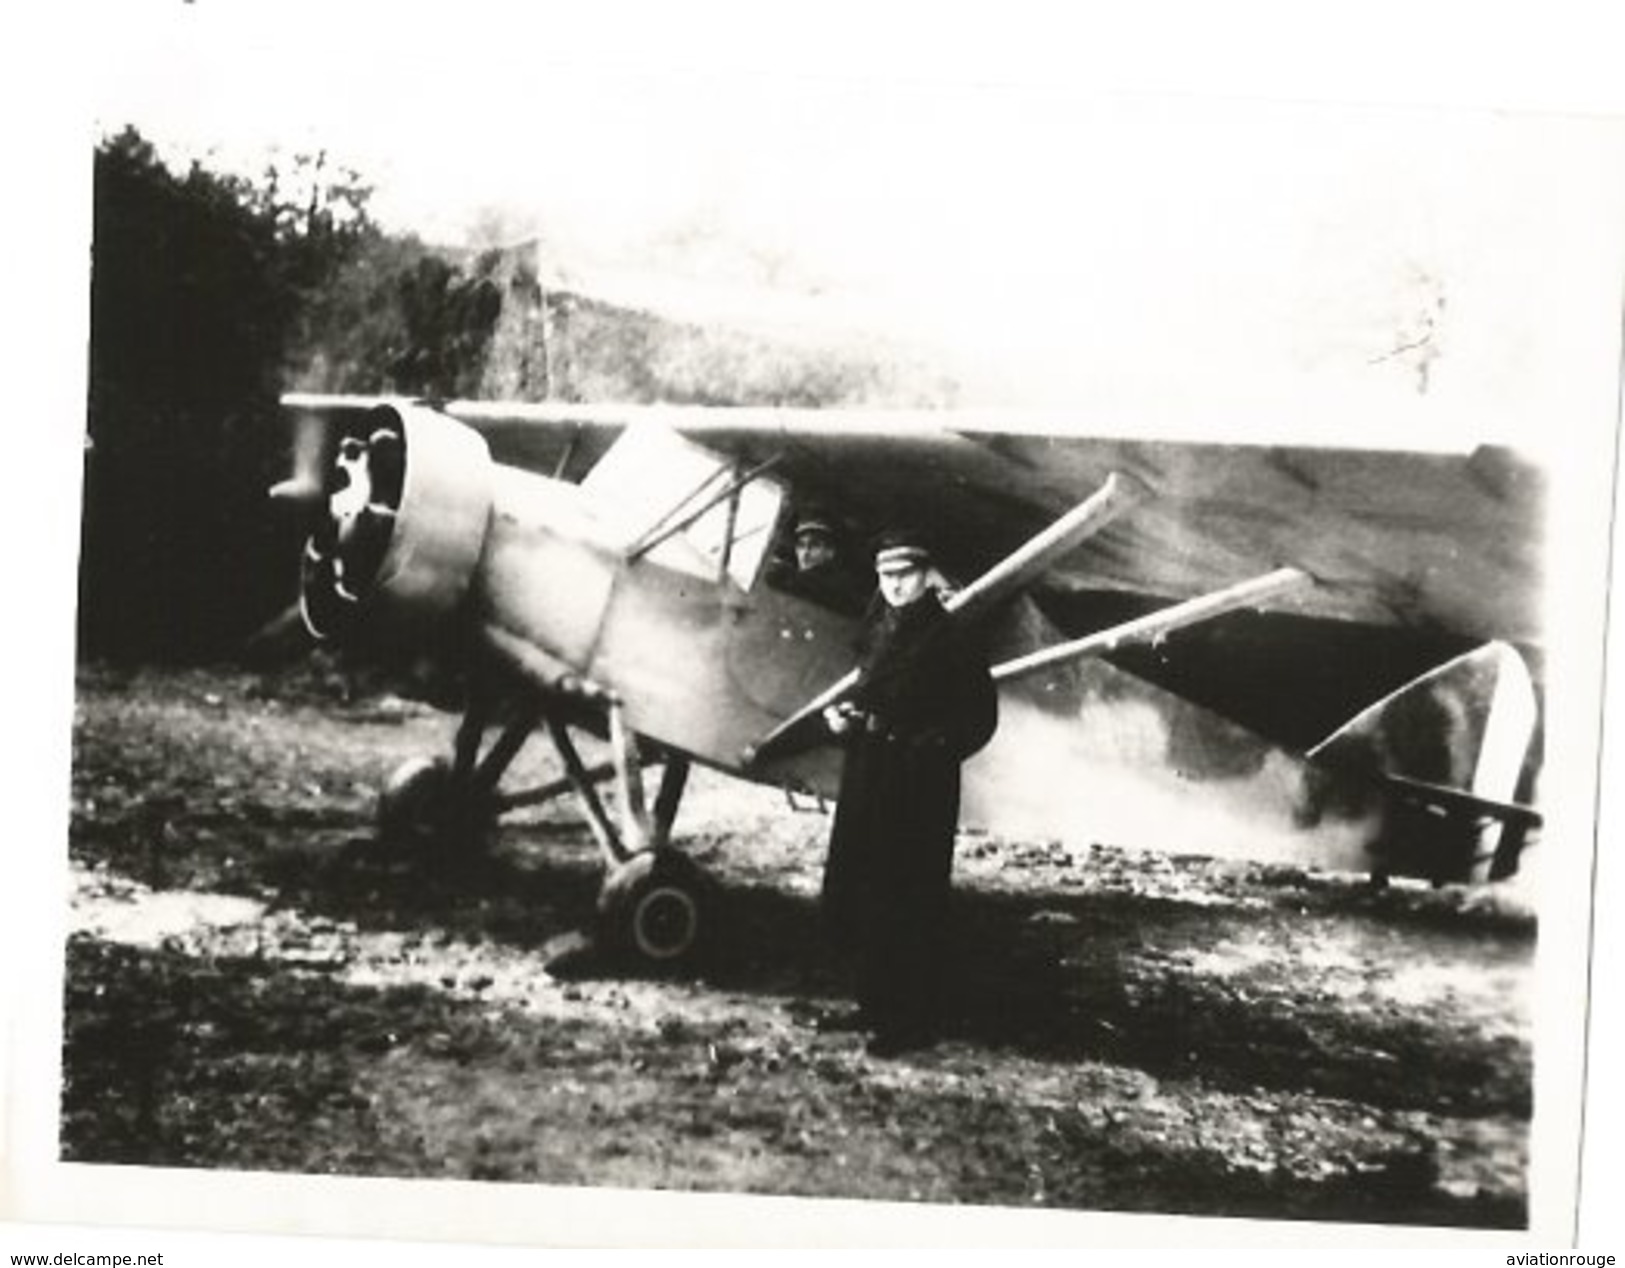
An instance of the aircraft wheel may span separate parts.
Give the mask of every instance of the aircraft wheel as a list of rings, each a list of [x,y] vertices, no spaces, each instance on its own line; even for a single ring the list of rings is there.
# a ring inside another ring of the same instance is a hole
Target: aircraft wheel
[[[379,793],[377,813],[378,836],[384,843],[412,850],[437,850],[455,845],[466,846],[470,841],[482,839],[489,824],[464,790],[459,787],[450,767],[441,760],[418,758],[406,761],[391,774]]]
[[[710,904],[709,883],[699,867],[682,854],[666,849],[640,853],[614,870],[605,882],[597,905],[608,936],[617,949],[655,968],[676,967],[694,960],[702,944]]]

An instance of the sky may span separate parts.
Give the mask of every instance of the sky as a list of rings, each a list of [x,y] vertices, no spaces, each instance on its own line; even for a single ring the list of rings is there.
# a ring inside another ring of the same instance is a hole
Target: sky
[[[1495,7],[1458,8],[1439,34],[1478,51],[1484,80],[1444,94],[1418,6],[1368,5],[1341,22],[1323,8],[1311,24],[1289,5],[1115,7],[1068,5],[507,5],[492,1],[400,8],[198,0],[116,6],[100,29],[90,95],[98,131],[133,123],[169,153],[254,172],[271,156],[323,150],[376,185],[374,212],[387,224],[447,243],[543,237],[550,268],[605,297],[674,312],[899,338],[932,349],[964,382],[967,403],[1078,407],[1100,424],[1115,417],[1160,420],[1172,433],[1247,424],[1335,444],[1351,433],[1465,435],[1541,442],[1550,414],[1610,409],[1625,251],[1625,150],[1618,125],[1582,117],[1600,105],[1577,74],[1562,93],[1528,87],[1521,68],[1547,54],[1573,64],[1600,51],[1560,20],[1494,23]],[[1311,33],[1315,48],[1375,35],[1392,68],[1383,82],[1325,74],[1314,56],[1256,64],[1211,54],[1242,13],[1277,35]],[[1151,54],[1152,73],[1125,74],[1124,50]]]

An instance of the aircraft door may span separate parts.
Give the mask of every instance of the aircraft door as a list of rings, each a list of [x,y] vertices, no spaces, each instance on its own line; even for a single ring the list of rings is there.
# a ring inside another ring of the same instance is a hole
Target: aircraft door
[[[760,571],[752,587],[733,596],[734,614],[728,625],[729,667],[742,692],[754,703],[779,717],[787,716],[850,669],[864,596],[849,587],[834,587],[829,576],[821,578],[798,572],[791,543],[781,540],[781,548]],[[787,535],[793,524],[789,515],[781,515],[780,535]]]

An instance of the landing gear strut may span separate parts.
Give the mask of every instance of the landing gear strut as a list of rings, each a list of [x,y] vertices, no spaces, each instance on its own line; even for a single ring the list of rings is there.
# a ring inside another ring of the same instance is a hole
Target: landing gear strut
[[[574,791],[605,860],[605,878],[598,897],[596,939],[600,946],[653,967],[670,968],[692,961],[700,949],[714,905],[711,885],[698,865],[670,845],[670,836],[691,767],[687,758],[673,752],[647,758],[618,701],[608,703],[610,762],[591,768],[584,764],[566,723],[544,700],[527,703],[508,721],[482,757],[480,749],[490,718],[489,706],[476,695],[457,731],[452,762],[413,759],[397,770],[381,791],[377,815],[382,839],[444,857],[453,849],[478,848],[503,811],[546,802]],[[534,730],[544,724],[564,767],[564,778],[539,787],[505,794],[498,792],[499,782]],[[646,802],[643,767],[658,761],[662,768],[652,807]],[[612,778],[617,786],[618,815],[612,815],[597,787]]]
[[[618,826],[604,806],[565,726],[555,717],[547,717],[549,731],[565,768],[567,780],[577,793],[606,861],[606,877],[598,899],[599,934],[608,947],[655,966],[672,966],[693,959],[701,944],[711,902],[706,878],[696,864],[670,846],[671,830],[691,768],[687,757],[670,753],[665,759],[652,811],[645,802],[640,746],[619,705],[610,704],[609,729],[613,774],[619,788],[620,822]]]

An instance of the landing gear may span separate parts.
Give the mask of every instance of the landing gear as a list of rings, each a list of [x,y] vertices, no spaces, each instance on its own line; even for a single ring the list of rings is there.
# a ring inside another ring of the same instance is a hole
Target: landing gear
[[[489,717],[485,703],[476,696],[459,727],[451,763],[436,759],[410,759],[397,768],[380,791],[377,809],[378,836],[384,844],[415,853],[426,853],[439,862],[481,851],[488,841],[503,804],[496,787],[535,725],[536,713],[526,708],[508,722],[482,758],[479,751]]]
[[[463,835],[463,830],[477,827],[486,816],[481,815],[468,792],[459,787],[450,766],[442,761],[418,758],[404,762],[391,775],[379,792],[376,818],[379,839],[387,845],[418,852],[449,844],[450,838]]]
[[[646,760],[618,705],[611,704],[609,715],[612,772],[619,788],[620,824],[611,818],[592,785],[592,773],[585,768],[565,727],[549,717],[549,728],[571,784],[578,793],[606,862],[606,879],[599,895],[597,936],[605,948],[651,967],[670,969],[696,960],[713,904],[707,879],[697,864],[670,846],[670,832],[689,774],[689,759],[675,753],[666,756],[652,810],[646,806],[642,768]]]
[[[597,903],[602,936],[613,949],[654,966],[665,967],[693,961],[701,945],[711,904],[707,878],[692,860],[670,849],[639,853],[609,872]]]
[[[490,714],[477,696],[459,726],[452,761],[415,759],[402,765],[381,790],[377,812],[380,839],[443,860],[483,848],[499,815],[507,810],[544,803],[570,791],[576,795],[605,860],[605,879],[598,898],[594,939],[602,948],[651,968],[672,969],[694,961],[715,908],[711,885],[699,866],[671,846],[669,835],[689,776],[689,759],[673,752],[645,756],[618,703],[608,702],[610,761],[590,769],[582,760],[566,723],[544,700],[531,703],[512,716],[482,757],[480,751]],[[564,767],[564,778],[534,789],[500,794],[498,783],[537,726],[544,724]],[[643,767],[658,762],[662,768],[652,807],[646,803]],[[612,779],[617,787],[618,815],[612,815],[597,787]]]

